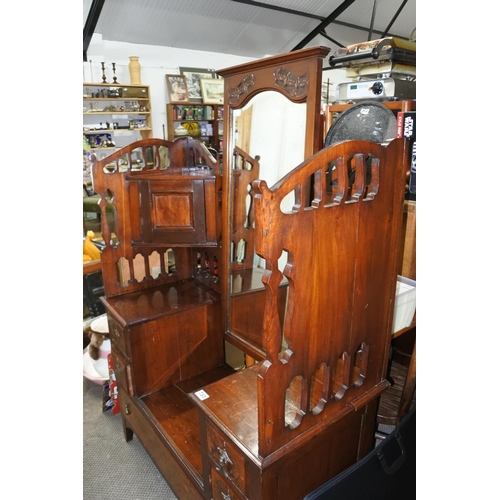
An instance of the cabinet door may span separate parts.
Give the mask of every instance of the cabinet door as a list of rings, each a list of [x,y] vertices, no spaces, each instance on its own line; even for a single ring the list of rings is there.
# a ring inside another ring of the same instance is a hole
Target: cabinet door
[[[215,199],[215,186],[213,182],[200,179],[188,179],[184,180],[165,180],[140,183],[142,231],[142,239],[144,243],[180,245],[178,244],[195,244],[216,243],[215,232],[211,217],[207,217],[207,202]]]

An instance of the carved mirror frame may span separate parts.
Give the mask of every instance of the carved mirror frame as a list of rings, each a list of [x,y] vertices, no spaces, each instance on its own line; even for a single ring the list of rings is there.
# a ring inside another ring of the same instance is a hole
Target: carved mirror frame
[[[229,299],[230,258],[231,194],[231,181],[233,157],[233,110],[241,109],[256,95],[265,91],[277,91],[293,103],[306,103],[304,159],[308,158],[322,148],[323,121],[321,111],[322,61],[330,51],[329,47],[317,46],[287,53],[220,70],[217,73],[224,78],[224,143],[223,166],[222,227],[222,237],[223,257],[220,272],[222,280],[222,298],[226,340],[240,349],[247,355],[259,360],[264,358],[264,352],[231,331]]]

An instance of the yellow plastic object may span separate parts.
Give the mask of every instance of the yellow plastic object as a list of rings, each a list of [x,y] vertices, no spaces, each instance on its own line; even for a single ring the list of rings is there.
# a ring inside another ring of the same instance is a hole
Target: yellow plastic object
[[[188,134],[193,135],[200,135],[200,127],[198,123],[196,122],[182,122],[181,124],[188,132]]]
[[[92,231],[87,231],[87,235],[83,244],[83,254],[90,256],[92,260],[99,260],[101,255],[99,250],[92,240],[95,236],[95,233]]]

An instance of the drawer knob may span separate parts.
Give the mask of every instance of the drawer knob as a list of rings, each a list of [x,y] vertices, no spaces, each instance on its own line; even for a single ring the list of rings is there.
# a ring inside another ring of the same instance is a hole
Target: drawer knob
[[[130,408],[128,403],[125,403],[125,413],[126,415],[130,415]]]
[[[221,493],[223,500],[231,500],[231,497],[229,493],[227,494],[221,491]]]
[[[115,326],[114,325],[113,331],[116,337],[120,337],[120,333],[117,327]]]

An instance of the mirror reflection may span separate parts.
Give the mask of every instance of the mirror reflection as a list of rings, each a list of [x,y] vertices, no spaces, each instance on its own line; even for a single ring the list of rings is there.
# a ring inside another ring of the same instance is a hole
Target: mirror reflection
[[[269,188],[304,160],[306,117],[306,103],[293,103],[277,92],[268,91],[257,94],[242,109],[232,110],[231,117],[231,130],[229,140],[233,152],[231,174],[230,232],[229,327],[230,331],[245,338],[260,349],[265,296],[262,279],[265,269],[265,261],[254,252],[255,223],[252,182],[257,179],[265,180]],[[283,319],[286,304],[287,288],[287,279],[283,278],[279,301],[280,315]],[[294,203],[294,192],[288,195],[281,207],[283,211],[290,211]],[[283,252],[278,264],[282,272],[287,261],[287,253]]]

